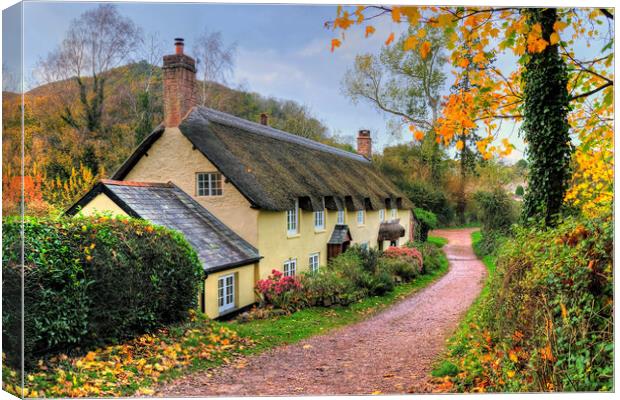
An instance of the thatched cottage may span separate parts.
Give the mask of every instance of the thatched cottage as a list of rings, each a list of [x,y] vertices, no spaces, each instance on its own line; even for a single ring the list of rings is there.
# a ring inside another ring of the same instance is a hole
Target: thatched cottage
[[[181,231],[196,249],[205,269],[205,289],[201,296],[201,309],[211,317],[218,317],[238,310],[255,302],[254,287],[257,280],[266,277],[276,268],[288,275],[321,268],[352,244],[383,247],[391,242],[406,241],[412,237],[412,203],[371,164],[371,139],[369,131],[359,131],[358,155],[269,127],[265,118],[258,124],[195,104],[195,60],[183,53],[183,39],[176,39],[176,54],[164,56],[164,123],[147,137],[109,180],[101,181],[67,212],[89,214],[106,211],[141,218]]]

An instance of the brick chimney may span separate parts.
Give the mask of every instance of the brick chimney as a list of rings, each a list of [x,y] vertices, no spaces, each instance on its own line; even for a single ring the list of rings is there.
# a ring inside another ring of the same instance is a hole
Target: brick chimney
[[[357,143],[357,153],[369,159],[373,158],[372,157],[372,140],[370,136],[370,130],[361,130],[358,132]]]
[[[196,105],[195,84],[195,80],[196,68],[194,59],[184,54],[183,50],[184,46],[184,39],[180,38],[175,38],[175,54],[163,56],[163,71],[164,75],[163,79],[164,95],[164,123],[166,127],[176,127],[191,108]]]
[[[260,116],[260,124],[263,125],[267,126],[269,125],[268,121],[269,119],[267,114],[265,113],[261,113]]]

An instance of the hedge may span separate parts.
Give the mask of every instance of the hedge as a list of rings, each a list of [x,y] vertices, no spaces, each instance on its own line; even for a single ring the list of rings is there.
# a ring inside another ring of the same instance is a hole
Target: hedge
[[[179,233],[138,220],[104,217],[47,219],[26,218],[24,226],[24,318],[24,361],[28,367],[37,358],[47,354],[81,349],[122,340],[186,318],[190,309],[195,307],[202,282],[202,268],[195,252]],[[20,242],[20,220],[15,218],[3,220],[3,288],[21,288]],[[8,292],[9,296],[3,296],[3,339],[8,363],[19,364],[21,348],[20,337],[11,333],[19,331],[21,300],[17,293]]]

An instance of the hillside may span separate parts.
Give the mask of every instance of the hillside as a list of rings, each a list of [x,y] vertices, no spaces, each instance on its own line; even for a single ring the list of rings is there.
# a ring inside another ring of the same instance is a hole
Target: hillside
[[[135,63],[116,68],[99,77],[99,82],[103,82],[103,108],[97,129],[86,129],[86,125],[73,122],[87,120],[80,99],[80,91],[75,79],[57,81],[34,88],[25,94],[25,137],[26,153],[25,157],[27,174],[33,177],[33,190],[40,186],[43,196],[42,201],[63,208],[67,206],[97,178],[109,176],[124,161],[139,142],[163,120],[161,69],[144,63]],[[296,102],[264,97],[258,94],[230,88],[220,84],[209,82],[206,86],[206,106],[252,121],[259,121],[261,112],[268,114],[270,126],[351,151],[353,147],[330,135],[326,126],[308,112],[306,108]],[[8,92],[3,94],[3,186],[7,194],[11,192],[10,182],[19,170],[20,154],[20,108],[21,96]],[[89,102],[96,101],[97,95],[90,90],[93,79],[84,79],[86,90],[85,95]],[[11,206],[5,206],[3,201],[4,212],[10,212]],[[197,85],[202,94],[202,81]]]

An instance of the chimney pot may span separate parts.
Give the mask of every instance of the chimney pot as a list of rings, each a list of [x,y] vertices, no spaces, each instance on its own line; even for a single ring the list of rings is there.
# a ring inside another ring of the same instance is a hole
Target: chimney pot
[[[182,38],[175,38],[175,54],[180,55],[184,54],[183,53],[184,43],[184,39]]]
[[[268,119],[269,119],[267,114],[265,113],[261,113],[260,118],[260,123],[263,125],[268,126]]]
[[[370,135],[370,130],[359,130],[357,140],[357,152],[368,159],[372,159],[372,139]]]
[[[182,38],[175,38],[175,54],[163,56],[163,60],[164,118],[164,123],[166,127],[176,127],[190,110],[193,107],[197,104],[196,99],[195,85],[196,63],[194,59],[188,56],[183,53],[184,41]]]

